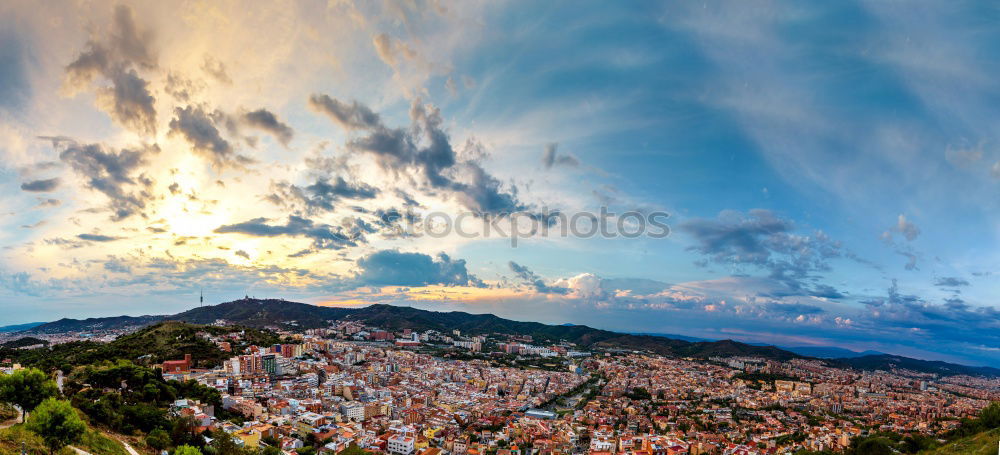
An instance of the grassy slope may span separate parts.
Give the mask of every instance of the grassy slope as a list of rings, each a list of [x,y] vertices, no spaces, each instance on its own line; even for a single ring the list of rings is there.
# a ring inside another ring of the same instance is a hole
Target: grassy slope
[[[4,429],[0,429],[0,455],[19,455],[23,443],[28,454],[35,455],[48,455],[48,451],[41,438],[26,429],[21,425],[17,425]],[[129,455],[120,443],[109,437],[93,429],[89,429],[75,446],[94,455]],[[63,448],[58,455],[75,455],[75,452],[68,448]]]
[[[998,453],[998,441],[1000,441],[1000,428],[998,428],[961,439],[932,450],[921,452],[921,455],[994,455]]]

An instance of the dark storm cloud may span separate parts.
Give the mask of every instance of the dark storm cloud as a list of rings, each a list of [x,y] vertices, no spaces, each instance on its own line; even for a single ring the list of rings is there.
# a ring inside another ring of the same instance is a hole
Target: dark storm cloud
[[[435,258],[425,254],[417,253],[406,253],[393,250],[383,250],[358,259],[358,266],[360,270],[356,278],[361,285],[388,286],[456,285],[461,286],[471,285],[476,286],[482,286],[482,282],[468,272],[464,259],[452,260],[448,255],[441,253]]]
[[[969,286],[969,282],[967,280],[957,277],[938,277],[935,282],[935,286],[942,287],[952,288],[965,286]]]
[[[232,167],[243,167],[254,162],[249,158],[238,154],[227,140],[223,138],[215,123],[224,121],[221,114],[213,115],[205,112],[201,107],[188,106],[184,108],[175,108],[175,118],[171,120],[169,126],[171,135],[178,135],[186,139],[196,153],[210,161],[215,168]]]
[[[314,249],[338,249],[355,246],[364,239],[345,232],[341,227],[315,223],[311,220],[297,216],[291,215],[286,224],[269,224],[269,220],[265,218],[255,218],[242,223],[221,226],[213,232],[220,233],[238,233],[252,236],[265,237],[287,236],[296,237],[304,237],[312,240]]]
[[[147,156],[160,150],[155,146],[132,149],[113,150],[97,144],[82,145],[73,143],[67,146],[60,154],[60,160],[68,165],[77,174],[86,180],[85,186],[102,193],[111,201],[109,207],[112,212],[112,219],[120,220],[141,212],[147,201],[153,198],[149,190],[154,182],[142,173],[135,175],[146,161]]]
[[[102,242],[109,242],[121,239],[118,237],[109,236],[98,234],[85,234],[87,233],[77,235],[77,239],[78,238],[85,241]]]
[[[315,109],[326,114],[349,130],[364,130],[365,134],[347,141],[348,150],[370,154],[383,170],[411,178],[431,192],[443,191],[451,195],[465,208],[483,216],[516,212],[523,210],[527,207],[516,199],[516,186],[505,192],[502,182],[486,172],[476,161],[458,162],[456,153],[447,134],[442,128],[442,120],[438,108],[415,101],[410,108],[411,124],[409,128],[389,128],[382,124],[378,116],[366,107],[355,102],[349,105],[324,95],[314,95],[309,102]]]
[[[23,191],[36,192],[49,192],[54,190],[60,185],[60,178],[53,178],[51,179],[45,179],[26,182],[22,183],[20,187]]]
[[[509,261],[508,266],[514,273],[516,277],[526,284],[534,288],[537,292],[544,293],[564,294],[568,292],[568,288],[547,285],[540,277],[525,266],[523,266],[512,261]]]
[[[243,121],[250,126],[267,132],[273,135],[278,141],[287,146],[288,142],[293,138],[294,133],[293,129],[286,124],[280,121],[275,114],[265,109],[259,109],[243,115]]]
[[[546,145],[544,151],[543,150],[542,162],[545,169],[550,169],[554,166],[558,165],[563,166],[575,167],[579,165],[578,159],[570,155],[558,154],[558,143],[551,143]]]
[[[135,22],[133,12],[128,6],[120,5],[115,9],[111,27],[103,36],[94,36],[77,58],[66,67],[66,84],[74,91],[82,90],[100,78],[110,85],[100,87],[96,90],[98,106],[107,113],[119,124],[140,134],[155,135],[156,123],[155,98],[151,95],[148,82],[137,73],[136,69],[151,69],[156,67],[156,57],[151,49],[152,35],[139,29]]]
[[[323,94],[313,94],[309,100],[309,106],[314,110],[324,114],[347,130],[366,129],[372,129],[381,126],[381,121],[378,115],[369,108],[355,101],[348,104]]]

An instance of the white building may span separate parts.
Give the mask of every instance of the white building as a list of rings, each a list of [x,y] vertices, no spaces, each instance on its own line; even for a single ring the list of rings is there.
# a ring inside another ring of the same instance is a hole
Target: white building
[[[393,454],[400,455],[409,455],[414,452],[415,444],[415,439],[412,437],[399,434],[390,437],[388,440],[388,451]]]
[[[354,421],[364,421],[365,417],[365,406],[361,403],[352,401],[344,404],[341,408],[342,414],[348,419]]]

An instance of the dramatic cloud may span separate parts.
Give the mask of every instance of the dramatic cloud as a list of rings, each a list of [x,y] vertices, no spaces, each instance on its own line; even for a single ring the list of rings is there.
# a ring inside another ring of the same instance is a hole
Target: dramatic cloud
[[[334,211],[336,201],[343,199],[363,200],[376,198],[379,190],[363,183],[349,183],[342,177],[338,176],[331,179],[321,178],[304,188],[284,182],[272,184],[272,193],[267,196],[268,200],[276,204],[293,208],[300,208],[307,213],[316,213],[322,211]]]
[[[253,162],[250,158],[238,154],[227,140],[223,138],[215,123],[222,115],[217,113],[212,115],[205,112],[199,107],[188,106],[184,108],[174,108],[175,118],[171,120],[169,126],[171,135],[178,135],[186,139],[196,153],[208,160],[216,168],[234,167],[241,168]]]
[[[830,270],[829,260],[843,256],[841,244],[832,240],[820,230],[809,236],[799,235],[792,232],[794,228],[793,223],[766,210],[754,209],[745,214],[733,211],[723,211],[716,219],[692,219],[680,225],[681,231],[691,235],[697,243],[688,248],[703,255],[713,263],[732,266],[747,265],[768,270],[771,278],[783,283],[789,287],[788,295],[820,295],[835,298],[841,294],[829,286],[820,286],[810,290],[810,284],[803,281],[815,277],[815,273]]]
[[[482,215],[502,214],[523,210],[527,207],[518,201],[515,186],[506,192],[502,183],[474,161],[459,162],[448,135],[442,128],[442,121],[439,110],[431,105],[426,105],[417,100],[412,103],[410,111],[411,124],[409,129],[392,129],[387,127],[367,108],[356,104],[348,105],[325,95],[314,95],[309,102],[315,109],[326,114],[347,129],[357,129],[367,131],[364,135],[351,139],[347,145],[349,150],[370,154],[382,169],[397,174],[405,174],[430,191],[447,191],[465,208]]]
[[[313,247],[317,249],[338,249],[357,246],[357,241],[363,241],[363,239],[345,232],[341,227],[315,223],[311,220],[297,216],[291,215],[285,225],[268,224],[269,220],[265,218],[257,218],[240,223],[221,226],[213,231],[217,233],[237,233],[252,236],[265,237],[286,236],[307,238],[313,240]]]
[[[250,126],[267,132],[273,135],[278,141],[287,146],[288,142],[292,139],[294,133],[291,127],[286,124],[279,121],[275,114],[265,109],[258,110],[246,113],[243,117],[244,122]]]
[[[50,192],[54,190],[60,185],[60,178],[52,178],[50,179],[36,180],[22,183],[20,187],[22,190],[32,192]]]
[[[579,161],[572,155],[558,154],[558,144],[554,143],[546,144],[541,161],[546,169],[550,169],[555,165],[564,166],[575,167],[579,165]]]
[[[878,329],[912,333],[917,331],[937,343],[954,342],[961,343],[970,342],[969,333],[974,333],[978,336],[974,341],[981,345],[994,346],[1000,345],[1000,309],[993,306],[985,306],[973,307],[956,298],[947,299],[943,305],[933,304],[918,296],[902,293],[896,280],[892,280],[886,296],[862,301],[868,309],[866,317],[872,327]]]
[[[98,106],[124,127],[137,132],[151,136],[156,133],[156,112],[154,107],[155,99],[150,93],[147,81],[139,77],[133,69],[125,71],[117,71],[110,75],[112,86],[98,89],[96,100]]]
[[[384,286],[414,286],[433,285],[482,286],[481,281],[469,273],[464,260],[453,260],[447,255],[441,252],[436,258],[420,253],[406,253],[393,250],[382,250],[361,258],[357,262],[359,272],[356,278],[361,285]]]
[[[445,13],[421,1],[363,7],[344,2],[246,7],[237,3],[213,2],[210,15],[196,4],[0,2],[0,143],[5,179],[0,305],[9,319],[110,316],[139,296],[144,308],[180,307],[202,285],[213,303],[250,293],[310,301],[351,288],[359,301],[397,303],[437,298],[441,309],[456,309],[460,295],[480,306],[461,308],[558,323],[587,323],[614,330],[652,331],[764,341],[800,336],[889,352],[997,364],[995,276],[1000,220],[997,78],[1000,60],[989,58],[1000,31],[971,3],[903,9],[874,1],[810,3],[787,15],[744,3],[600,4],[595,22],[573,5],[450,3]],[[667,210],[676,215],[672,239],[534,238],[531,247],[513,256],[508,243],[453,234],[440,239],[422,235],[429,213],[478,214],[506,229],[503,213],[536,210],[544,203],[567,214],[596,212],[599,204],[624,210]],[[547,28],[524,26],[524,17],[560,17],[568,25],[557,41]],[[889,293],[871,290],[889,287],[886,263],[908,269]],[[487,288],[465,289],[479,283],[472,274],[491,277]],[[440,250],[468,259],[469,263],[434,255]],[[316,45],[316,36],[330,37],[337,46]],[[482,30],[513,29],[518,33],[484,34]]]
[[[138,30],[131,7],[120,5],[116,8],[110,29],[101,36],[93,36],[84,51],[66,67],[66,87],[72,94],[82,90],[100,78],[110,84],[96,88],[96,102],[98,107],[106,112],[119,124],[135,132],[151,136],[156,133],[156,119],[155,100],[150,91],[148,82],[138,75],[136,68],[149,69],[156,67],[156,58],[150,47],[152,36],[149,32]]]
[[[67,164],[77,174],[84,179],[86,187],[104,194],[110,201],[109,207],[112,212],[112,219],[120,220],[141,212],[146,207],[146,202],[153,197],[150,190],[154,182],[143,173],[139,172],[149,156],[160,151],[156,146],[131,149],[113,150],[98,144],[81,145],[71,142],[60,154],[60,160]]]

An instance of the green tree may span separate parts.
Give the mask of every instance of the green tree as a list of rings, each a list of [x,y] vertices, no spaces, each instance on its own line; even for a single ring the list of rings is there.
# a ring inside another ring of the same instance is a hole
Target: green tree
[[[338,453],[338,455],[367,455],[368,452],[360,448],[357,444],[352,442],[349,446]]]
[[[162,429],[158,428],[151,431],[145,438],[147,445],[157,450],[163,450],[170,446],[172,441],[169,433]]]
[[[183,445],[174,450],[174,455],[202,455],[202,452],[198,448],[187,445]]]
[[[983,409],[980,414],[979,419],[981,426],[985,429],[991,429],[1000,427],[1000,402],[993,402]]]
[[[217,455],[240,455],[244,453],[240,446],[238,445],[234,437],[227,433],[221,430],[218,430],[212,434],[214,439],[210,446]]]
[[[858,455],[892,455],[893,451],[886,439],[878,437],[862,439],[850,453]]]
[[[78,441],[86,430],[86,425],[68,400],[58,400],[54,398],[47,398],[38,405],[27,422],[26,428],[42,437],[51,454],[66,446]]]
[[[55,382],[50,379],[40,370],[33,368],[16,370],[11,375],[0,375],[0,401],[11,403],[21,408],[24,414],[28,414],[47,398],[56,396],[59,392]],[[22,415],[22,421],[26,417]]]

